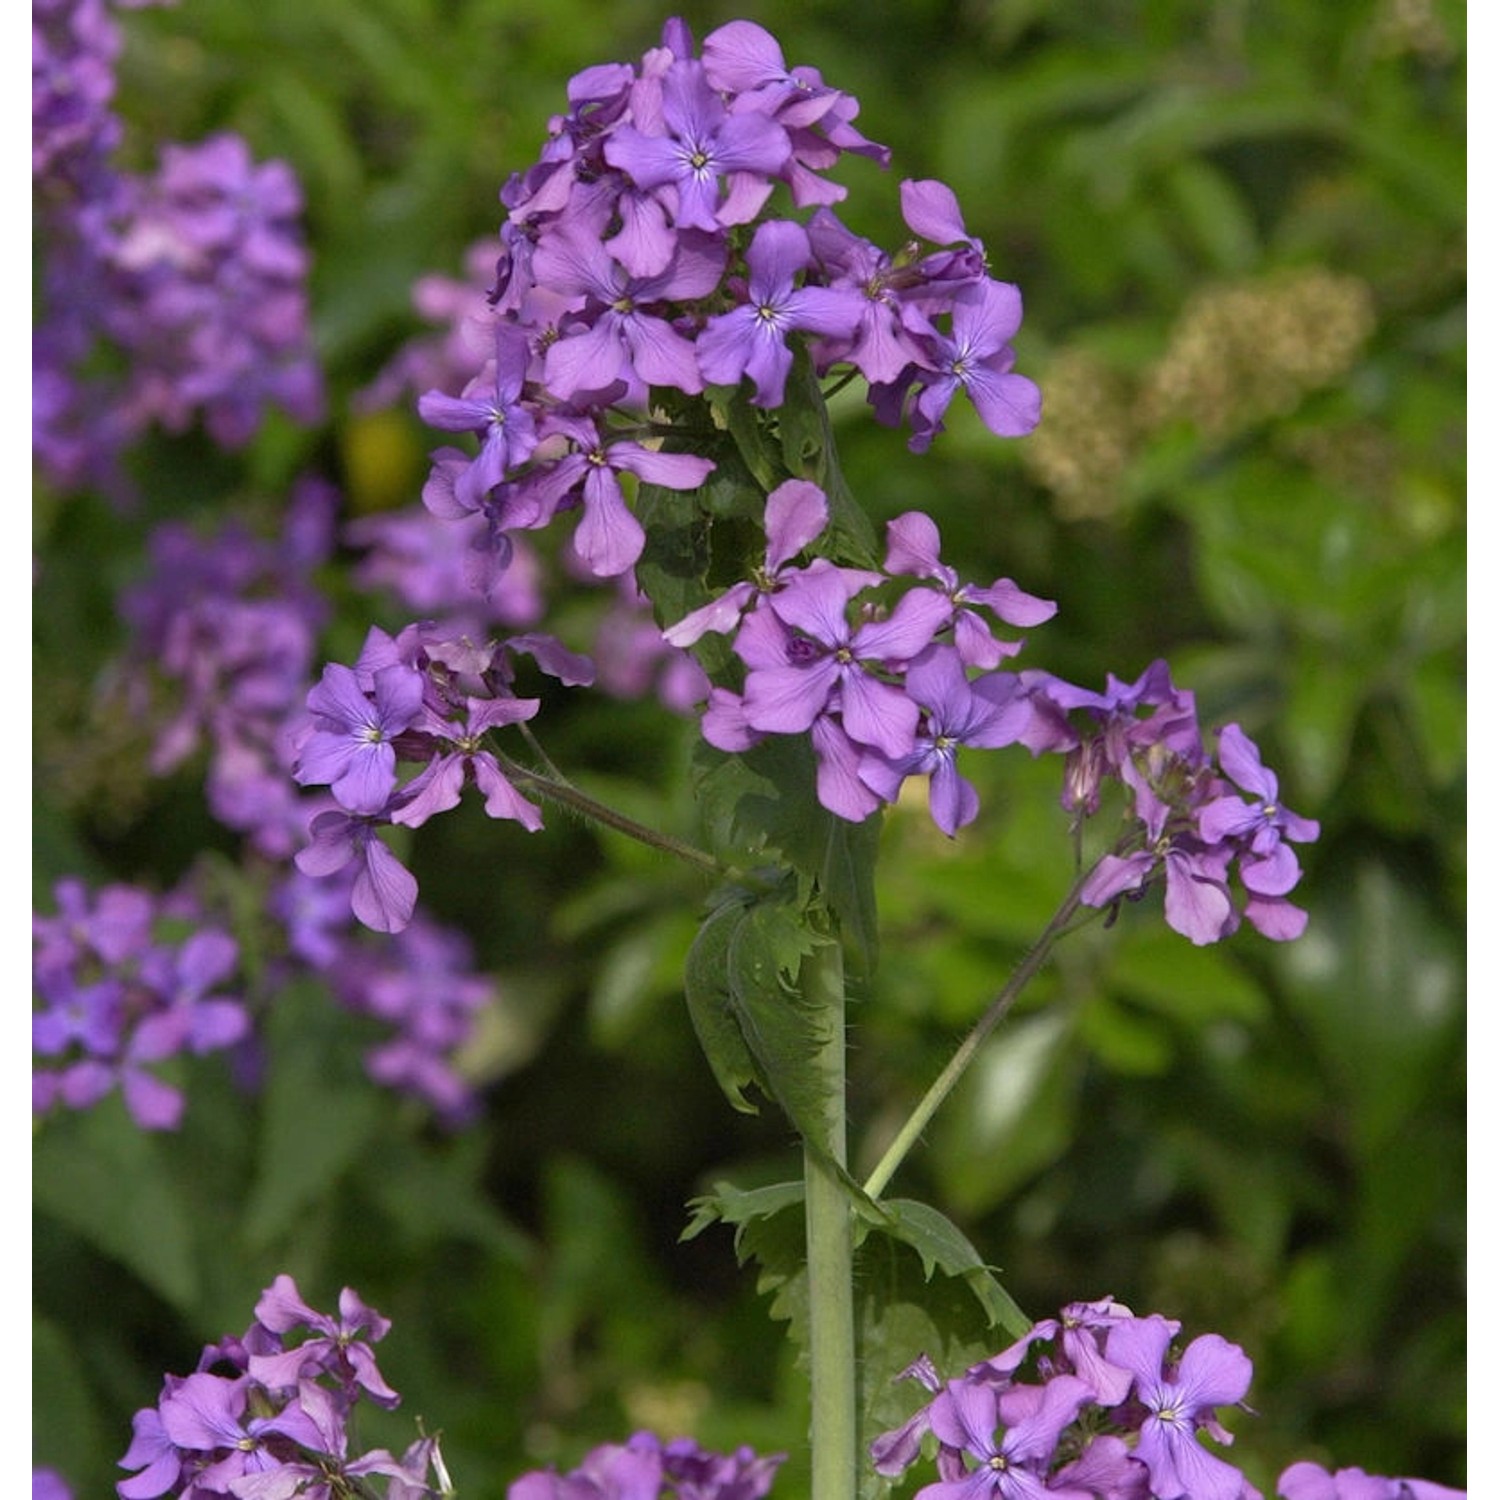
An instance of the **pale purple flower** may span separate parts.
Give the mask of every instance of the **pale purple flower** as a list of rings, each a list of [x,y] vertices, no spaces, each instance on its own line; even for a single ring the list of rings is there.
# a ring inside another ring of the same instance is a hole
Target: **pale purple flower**
[[[396,786],[394,738],[415,723],[423,707],[423,681],[419,673],[396,665],[374,673],[371,691],[367,693],[355,671],[336,663],[325,666],[321,681],[308,695],[308,706],[313,715],[314,731],[302,746],[293,776],[302,785],[327,784],[341,807],[354,814],[374,814],[384,808]]]
[[[386,1337],[391,1322],[365,1304],[354,1290],[346,1286],[340,1293],[337,1318],[318,1313],[303,1301],[293,1278],[283,1272],[263,1293],[255,1308],[255,1320],[263,1328],[282,1339],[295,1330],[305,1328],[313,1335],[295,1347],[276,1354],[250,1355],[248,1372],[253,1380],[273,1391],[293,1391],[300,1382],[329,1374],[353,1393],[354,1386],[379,1405],[390,1408],[399,1404],[399,1395],[384,1382],[369,1345]]]
[[[419,415],[431,426],[449,432],[473,431],[482,438],[478,456],[454,481],[454,495],[459,505],[467,511],[476,511],[487,494],[529,458],[537,445],[536,423],[530,404],[523,398],[531,355],[526,333],[513,325],[502,323],[495,328],[495,354],[491,369],[472,380],[461,398],[450,397],[437,390],[430,390],[418,400]]]
[[[979,799],[973,785],[957,771],[957,751],[960,744],[993,749],[1015,742],[1030,713],[1024,701],[1000,703],[974,693],[956,647],[934,644],[908,666],[905,675],[905,692],[923,711],[913,750],[897,758],[870,752],[861,761],[858,773],[862,781],[887,802],[894,802],[908,776],[929,776],[929,808],[935,824],[951,838],[978,815]]]
[[[567,321],[561,336],[548,347],[544,361],[544,387],[549,394],[564,402],[606,397],[616,387],[639,394],[642,386],[661,385],[695,395],[703,388],[693,344],[669,320],[670,304],[705,297],[717,287],[724,264],[724,245],[702,234],[681,233],[670,265],[650,278],[631,276],[605,249],[593,224],[570,219],[544,236],[532,259],[536,275],[561,293],[581,296],[584,307]]]
[[[947,618],[947,602],[929,591],[915,590],[905,595],[886,618],[852,626],[847,617],[851,585],[840,569],[819,560],[768,598],[769,611],[794,633],[780,665],[753,667],[746,679],[744,696],[747,722],[757,730],[792,734],[806,730],[827,710],[836,691],[843,727],[854,740],[896,758],[912,750],[920,709],[900,688],[877,674],[890,663],[904,664],[925,649]],[[741,626],[740,639],[753,624],[754,615]]]
[[[540,700],[501,696],[490,698],[466,698],[463,722],[443,718],[428,710],[420,725],[441,747],[419,774],[404,786],[401,805],[391,813],[391,822],[417,828],[435,814],[457,806],[465,781],[471,778],[485,796],[485,810],[489,817],[518,821],[531,832],[542,826],[541,811],[516,790],[492,752],[482,743],[489,730],[531,719],[540,708]]]
[[[955,570],[940,560],[940,536],[937,526],[927,514],[913,510],[891,520],[887,526],[886,571],[896,576],[907,575],[933,580],[943,589],[952,604],[954,641],[965,665],[989,669],[1020,650],[1020,643],[999,641],[974,606],[985,606],[1007,625],[1030,628],[1054,617],[1057,604],[1026,593],[1007,577],[999,579],[987,587],[961,583]]]
[[[281,1459],[267,1447],[279,1437],[319,1449],[322,1437],[312,1418],[293,1402],[271,1417],[248,1415],[251,1382],[244,1377],[232,1379],[201,1372],[184,1377],[160,1402],[161,1425],[166,1436],[179,1450],[208,1456],[209,1461],[195,1477],[195,1484],[207,1493],[224,1492],[233,1481],[243,1476],[280,1467]]]
[[[700,486],[715,467],[712,460],[693,454],[661,451],[624,438],[609,438],[590,417],[562,415],[549,425],[548,436],[566,438],[572,450],[538,471],[520,488],[523,496],[538,496],[538,522],[548,519],[561,503],[576,493],[582,505],[582,517],[572,539],[573,552],[594,577],[616,577],[630,570],[645,547],[645,531],[628,506],[618,475],[626,472],[645,482],[674,490],[691,490]]]
[[[1312,1462],[1302,1461],[1288,1467],[1277,1480],[1277,1494],[1285,1500],[1466,1500],[1466,1492],[1423,1479],[1386,1477],[1368,1474],[1360,1468],[1350,1467],[1331,1472]]]
[[[1194,1338],[1175,1365],[1167,1363],[1168,1348],[1174,1335],[1173,1324],[1156,1315],[1120,1323],[1109,1331],[1106,1347],[1107,1360],[1133,1373],[1135,1398],[1147,1409],[1134,1455],[1149,1469],[1153,1494],[1164,1500],[1240,1500],[1248,1486],[1241,1472],[1200,1445],[1196,1434],[1204,1429],[1223,1444],[1233,1440],[1217,1421],[1216,1408],[1241,1403],[1248,1390],[1253,1368],[1243,1350],[1214,1333]]]
[[[31,1500],[73,1500],[72,1490],[61,1474],[55,1469],[48,1467],[33,1467]]]
[[[914,382],[917,388],[910,407],[912,435],[907,446],[914,452],[923,453],[944,426],[942,418],[954,396],[961,390],[971,399],[983,423],[998,436],[1022,437],[1034,429],[1041,415],[1041,393],[1033,381],[1013,372],[1014,352],[1009,342],[1020,326],[1022,314],[1021,294],[1014,285],[985,279],[977,289],[958,295],[952,303],[952,334],[928,333],[922,368],[911,371],[890,389],[872,392],[878,416],[892,426],[899,421],[906,388]]]
[[[678,647],[689,647],[708,633],[731,633],[758,595],[772,593],[782,586],[782,576],[788,565],[824,531],[829,517],[825,493],[811,481],[793,478],[783,482],[768,494],[764,516],[767,544],[764,565],[756,570],[754,577],[732,585],[722,595],[661,632],[668,643]],[[878,575],[846,573],[847,577],[862,579],[861,586],[878,582]]]
[[[1230,841],[1245,845],[1237,866],[1246,889],[1259,896],[1280,898],[1292,889],[1300,877],[1299,863],[1287,842],[1309,842],[1319,838],[1319,823],[1300,817],[1280,803],[1278,777],[1263,765],[1257,748],[1237,724],[1228,724],[1218,737],[1218,762],[1226,777],[1254,799],[1248,802],[1231,794],[1213,799],[1199,810],[1199,833],[1209,844]]]
[[[649,135],[629,124],[619,126],[604,143],[605,160],[626,173],[640,189],[672,191],[670,206],[676,226],[718,233],[723,226],[746,223],[757,215],[770,193],[774,177],[789,158],[791,147],[784,130],[766,115],[752,112],[732,115],[705,76],[702,63],[682,58],[673,62],[661,80],[661,135]]]
[[[1043,1387],[1015,1387],[1005,1393],[990,1385],[951,1380],[930,1406],[931,1429],[943,1446],[965,1456],[974,1466],[961,1477],[940,1480],[919,1490],[917,1500],[1042,1500],[1049,1495],[1061,1500],[1085,1500],[1086,1491],[1049,1487],[1046,1478],[1062,1432],[1092,1395],[1086,1383],[1070,1375],[1057,1375]]]
[[[366,926],[381,932],[400,932],[411,920],[417,892],[416,881],[376,834],[377,820],[330,809],[315,816],[309,828],[311,842],[294,857],[297,868],[308,876],[327,876],[342,870],[353,861],[356,871],[350,897],[355,916]]]
[[[750,404],[774,409],[782,404],[793,357],[786,338],[794,331],[805,330],[834,337],[848,337],[861,318],[860,298],[849,290],[796,286],[796,277],[812,263],[807,231],[793,221],[773,220],[759,226],[745,257],[749,273],[746,303],[711,319],[697,339],[698,366],[709,383],[733,385],[747,374],[756,388]]]

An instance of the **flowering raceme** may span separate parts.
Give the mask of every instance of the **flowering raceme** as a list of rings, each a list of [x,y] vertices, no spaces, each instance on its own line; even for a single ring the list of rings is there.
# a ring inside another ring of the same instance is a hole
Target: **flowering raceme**
[[[1213,1333],[1179,1345],[1180,1323],[1154,1314],[1142,1318],[1109,1297],[1070,1304],[1054,1319],[1042,1320],[1008,1348],[946,1382],[924,1354],[897,1377],[918,1380],[932,1395],[903,1425],[875,1439],[869,1453],[877,1473],[895,1480],[908,1473],[937,1442],[931,1457],[939,1478],[916,1492],[920,1500],[1041,1500],[1045,1497],[1091,1500],[1260,1500],[1259,1493],[1236,1467],[1199,1441],[1200,1432],[1222,1447],[1234,1441],[1219,1419],[1219,1409],[1244,1408],[1253,1368],[1243,1350]],[[1460,1500],[1462,1492],[1425,1481],[1375,1478],[1355,1469],[1332,1475],[1304,1461],[1283,1472],[1276,1491],[1285,1500]]]
[[[370,1345],[384,1337],[390,1324],[347,1287],[340,1295],[338,1318],[330,1318],[305,1305],[292,1278],[283,1274],[263,1293],[246,1334],[206,1347],[193,1374],[167,1377],[157,1405],[136,1412],[133,1439],[119,1466],[136,1472],[116,1485],[121,1500],[206,1500],[210,1496],[231,1496],[241,1500],[334,1500],[335,1496],[384,1494],[388,1500],[412,1500],[430,1493],[429,1474],[444,1475],[437,1441],[423,1437],[409,1446],[399,1459],[381,1448],[350,1456],[350,1426],[360,1400],[394,1408],[401,1398],[382,1378]]]

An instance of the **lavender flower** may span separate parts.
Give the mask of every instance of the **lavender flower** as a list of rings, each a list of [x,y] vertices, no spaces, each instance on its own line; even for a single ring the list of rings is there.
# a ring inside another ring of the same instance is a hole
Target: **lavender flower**
[[[760,225],[745,257],[750,271],[746,303],[732,311],[711,319],[697,340],[699,369],[709,383],[736,384],[747,373],[756,387],[751,404],[772,408],[781,406],[793,356],[785,340],[797,329],[846,338],[859,320],[859,299],[849,291],[795,286],[795,277],[812,263],[807,232],[795,222],[776,220]]]
[[[1014,285],[985,280],[976,291],[956,297],[952,305],[951,336],[933,329],[917,341],[924,348],[919,367],[914,365],[889,387],[877,387],[872,396],[878,417],[892,426],[898,424],[909,389],[916,388],[910,403],[911,436],[908,445],[912,452],[925,453],[934,437],[944,430],[943,416],[958,390],[968,395],[985,425],[998,436],[1017,437],[1033,431],[1041,416],[1041,394],[1034,382],[1013,372],[1015,353],[1009,342],[1021,325],[1021,294]]]
[[[1195,1338],[1175,1364],[1165,1358],[1175,1330],[1168,1320],[1155,1316],[1121,1323],[1110,1330],[1105,1349],[1110,1362],[1130,1371],[1135,1377],[1135,1398],[1147,1409],[1135,1454],[1150,1472],[1152,1493],[1165,1500],[1191,1495],[1192,1500],[1240,1500],[1248,1486],[1240,1472],[1202,1447],[1197,1440],[1198,1430],[1205,1430],[1223,1444],[1233,1440],[1217,1421],[1216,1408],[1239,1403],[1248,1391],[1252,1370],[1244,1351],[1214,1333]]]
[[[249,1017],[240,1001],[217,991],[238,970],[238,947],[227,934],[205,926],[174,947],[157,939],[152,930],[157,918],[172,909],[168,903],[157,904],[144,892],[121,886],[106,888],[94,903],[79,882],[62,882],[56,892],[59,915],[34,917],[34,984],[40,1006],[33,1016],[33,1050],[49,1064],[34,1071],[33,1108],[43,1113],[57,1103],[76,1109],[90,1108],[118,1087],[135,1124],[147,1130],[175,1129],[186,1104],[182,1091],[156,1074],[155,1065],[187,1051],[199,1055],[234,1047],[249,1034]],[[188,898],[174,903],[182,913],[195,914],[194,904]]]
[[[1302,1461],[1289,1466],[1277,1480],[1277,1494],[1285,1500],[1464,1500],[1466,1492],[1426,1480],[1409,1478],[1388,1478],[1368,1474],[1361,1469],[1352,1467],[1331,1472],[1312,1462]]]
[[[138,1410],[133,1420],[133,1439],[119,1466],[134,1472],[115,1486],[122,1500],[192,1499],[229,1494],[243,1500],[328,1500],[351,1494],[376,1495],[368,1481],[383,1477],[387,1500],[413,1500],[426,1493],[429,1470],[443,1471],[436,1439],[422,1438],[399,1460],[381,1448],[349,1457],[350,1421],[361,1398],[394,1407],[400,1399],[380,1378],[365,1340],[381,1338],[389,1325],[347,1288],[341,1293],[339,1318],[328,1318],[303,1304],[291,1277],[279,1276],[257,1305],[257,1320],[241,1339],[228,1338],[206,1348],[198,1369],[185,1377],[167,1375],[157,1405]],[[289,1350],[283,1349],[284,1336],[303,1325],[321,1335]],[[214,1373],[226,1365],[232,1374]]]
[[[605,144],[606,161],[625,172],[638,188],[671,194],[665,199],[677,228],[717,232],[722,226],[750,222],[760,210],[772,190],[771,178],[784,165],[792,150],[785,131],[766,115],[754,112],[731,113],[707,79],[701,62],[676,58],[661,79],[660,134],[649,134],[627,123],[616,128]]]

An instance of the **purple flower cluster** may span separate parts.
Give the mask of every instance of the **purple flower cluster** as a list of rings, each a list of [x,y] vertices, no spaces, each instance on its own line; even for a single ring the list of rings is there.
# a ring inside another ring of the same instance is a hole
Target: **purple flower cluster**
[[[1016,692],[1029,708],[1031,721],[1019,737],[1033,752],[1058,751],[1066,756],[1063,805],[1081,819],[1097,811],[1106,781],[1123,786],[1129,803],[1128,831],[1111,853],[1105,854],[1083,884],[1082,901],[1107,908],[1160,882],[1164,888],[1167,924],[1200,945],[1220,940],[1246,921],[1273,940],[1295,939],[1306,928],[1307,914],[1287,898],[1302,874],[1292,845],[1317,839],[1319,823],[1297,815],[1280,802],[1278,777],[1263,765],[1257,748],[1237,723],[1225,725],[1217,736],[1217,767],[1205,747],[1192,692],[1173,687],[1167,665],[1159,660],[1129,685],[1111,677],[1103,694],[1077,688],[1043,672],[1020,672]],[[1238,899],[1230,878],[1233,870],[1243,894]]]
[[[327,785],[336,805],[312,818],[310,843],[296,855],[296,865],[307,876],[331,876],[353,866],[352,906],[359,921],[379,932],[400,932],[411,920],[417,892],[415,880],[380,838],[377,829],[394,823],[414,827],[457,805],[467,782],[480,788],[488,816],[517,822],[533,832],[541,826],[541,810],[518,791],[489,741],[490,731],[526,721],[537,713],[541,700],[514,695],[515,655],[530,655],[542,671],[571,686],[593,681],[592,663],[567,651],[549,635],[523,635],[479,646],[432,626],[417,624],[393,637],[373,627],[353,668],[331,663],[307,698],[312,724],[301,736],[292,775],[302,785]],[[398,763],[418,764],[421,770],[409,780],[398,779]]]
[[[1050,619],[1056,605],[1025,593],[1007,578],[982,588],[965,584],[939,558],[939,532],[929,517],[913,511],[890,523],[884,572],[840,567],[821,557],[803,566],[792,561],[818,539],[829,522],[826,496],[810,481],[793,479],[777,487],[766,500],[766,559],[755,575],[663,632],[673,645],[690,646],[709,632],[734,633],[733,650],[746,668],[742,692],[712,688],[702,722],[705,739],[726,752],[744,751],[769,734],[809,734],[818,760],[817,791],[823,805],[843,818],[858,822],[898,796],[909,777],[927,777],[932,818],[949,837],[977,816],[978,794],[956,767],[960,745],[992,748],[1017,742],[1028,722],[1024,701],[1015,701],[1015,679],[983,670],[1020,649],[1020,642],[995,636],[987,615],[1009,627],[1027,627]],[[891,587],[903,589],[893,605],[885,602]]]
[[[1360,1468],[1345,1468],[1331,1472],[1312,1462],[1303,1461],[1294,1464],[1282,1473],[1277,1483],[1277,1493],[1285,1500],[1463,1500],[1465,1492],[1427,1480],[1412,1478],[1390,1478],[1368,1474]]]
[[[707,1451],[688,1438],[664,1442],[650,1432],[638,1432],[624,1444],[602,1445],[591,1452],[578,1467],[564,1475],[550,1469],[526,1474],[510,1485],[506,1500],[678,1500],[759,1500],[768,1493],[784,1455],[759,1456],[746,1446],[727,1456]]]
[[[1180,1323],[1157,1315],[1138,1317],[1111,1298],[1071,1304],[996,1356],[945,1382],[925,1354],[901,1375],[921,1382],[933,1397],[900,1427],[881,1436],[870,1447],[876,1472],[893,1479],[902,1476],[928,1451],[939,1477],[916,1492],[918,1500],[1257,1500],[1260,1494],[1236,1467],[1200,1442],[1204,1433],[1222,1446],[1234,1441],[1219,1419],[1219,1409],[1243,1405],[1253,1371],[1244,1350],[1213,1333],[1179,1346]],[[1374,1479],[1352,1469],[1333,1476],[1303,1462],[1285,1471],[1277,1487],[1284,1500],[1458,1500],[1459,1492],[1421,1481]]]
[[[80,881],[68,878],[55,886],[56,914],[33,917],[34,983],[38,1004],[32,1019],[32,1049],[45,1062],[33,1072],[33,1109],[43,1114],[57,1104],[86,1110],[118,1088],[134,1121],[143,1129],[173,1129],[180,1123],[184,1094],[157,1074],[156,1066],[184,1052],[200,1055],[234,1046],[249,1036],[250,1020],[243,1003],[219,990],[238,968],[238,946],[228,934],[211,925],[200,925],[187,939],[170,940],[158,934],[165,918],[201,923],[202,915],[185,895],[159,902],[135,887],[112,884],[92,896]]]
[[[323,411],[322,376],[311,346],[305,285],[309,261],[300,237],[301,192],[289,168],[281,162],[255,163],[244,140],[225,133],[196,146],[168,145],[154,175],[122,173],[112,161],[123,132],[110,109],[121,37],[102,0],[33,0],[33,173],[41,258],[39,311],[33,335],[33,448],[50,482],[67,489],[94,483],[121,494],[120,454],[154,423],[179,432],[201,415],[212,439],[226,447],[240,447],[255,434],[269,405],[279,406],[300,422],[316,422]]]
[[[279,161],[257,163],[243,138],[224,133],[197,145],[167,145],[155,176],[129,183],[128,209],[110,249],[111,294],[103,331],[129,357],[130,379],[121,401],[136,430],[154,422],[180,432],[201,412],[213,440],[228,448],[243,446],[254,435],[268,406],[278,406],[300,423],[316,423],[323,412],[322,377],[310,343],[305,283],[310,260],[300,238],[301,190],[290,167]]]
[[[788,68],[775,37],[751,21],[733,21],[711,32],[697,56],[686,24],[675,19],[639,64],[590,67],[569,82],[569,112],[554,119],[540,161],[512,177],[500,194],[508,213],[492,292],[492,357],[458,396],[428,390],[418,405],[430,426],[478,438],[478,453],[440,448],[423,499],[444,518],[484,517],[487,534],[476,543],[491,582],[510,561],[512,533],[546,526],[561,511],[580,510],[573,549],[596,577],[621,575],[641,557],[645,535],[626,502],[621,474],[671,489],[696,490],[713,466],[709,459],[640,442],[653,391],[693,396],[749,378],[756,407],[780,406],[798,341],[821,377],[843,364],[865,377],[877,415],[894,424],[908,418],[918,451],[930,444],[955,393],[964,390],[992,431],[1015,436],[1033,428],[1041,407],[1036,385],[1011,371],[1010,339],[1021,321],[1020,292],[987,276],[983,247],[967,232],[952,192],[937,182],[905,182],[901,203],[908,228],[934,248],[891,256],[847,229],[830,209],[846,192],[823,174],[848,152],[886,162],[889,153],[853,128],[859,105],[808,68]],[[811,213],[808,222],[759,216],[778,187]]]
[[[121,126],[111,107],[115,89],[114,66],[123,42],[105,0],[33,0],[33,179],[67,182],[77,191],[88,187],[120,141]]]
[[[929,516],[912,511],[889,522],[883,572],[840,567],[824,558],[797,563],[829,524],[826,497],[811,481],[789,479],[767,497],[765,560],[754,573],[662,633],[669,644],[689,648],[709,633],[729,634],[744,671],[743,688],[711,687],[701,725],[709,744],[730,753],[748,750],[769,734],[809,734],[817,760],[817,795],[824,808],[855,822],[898,798],[910,777],[928,779],[931,817],[950,838],[978,815],[978,793],[957,768],[958,750],[1019,745],[1065,756],[1063,804],[1079,822],[1099,811],[1105,785],[1119,785],[1129,803],[1125,831],[1083,881],[1082,903],[1104,909],[1162,882],[1168,924],[1200,945],[1227,937],[1244,920],[1274,940],[1300,936],[1307,916],[1287,898],[1302,874],[1292,845],[1317,839],[1320,826],[1283,806],[1277,778],[1239,724],[1227,724],[1217,735],[1217,767],[1206,749],[1193,694],[1173,687],[1166,664],[1157,661],[1132,684],[1111,677],[1103,694],[1077,687],[1045,671],[1001,669],[1021,643],[995,635],[992,620],[1019,629],[1047,621],[1056,608],[1003,578],[984,588],[965,583],[941,560],[939,531]]]
[[[294,869],[274,872],[306,843],[309,819],[338,805],[334,797],[302,795],[291,778],[299,742],[313,731],[306,704],[317,633],[328,611],[313,576],[332,551],[337,497],[327,486],[310,480],[296,487],[278,536],[269,542],[234,524],[202,536],[177,523],[158,528],[150,538],[150,571],[123,594],[118,610],[133,632],[124,667],[116,676],[123,708],[157,728],[150,769],[166,775],[206,748],[208,804],[216,820],[244,836],[270,866],[250,865],[268,880],[263,944],[277,958],[274,973],[282,982],[309,972],[326,982],[346,1010],[375,1019],[390,1034],[370,1048],[365,1064],[377,1082],[421,1098],[448,1124],[469,1118],[477,1103],[473,1085],[457,1071],[453,1058],[470,1039],[478,1013],[497,1001],[493,982],[473,972],[471,952],[461,937],[420,915],[398,942],[372,943],[353,927],[350,908],[353,870],[340,880],[316,880]]]
[[[436,1439],[422,1437],[398,1459],[383,1449],[350,1456],[350,1418],[361,1399],[392,1409],[401,1399],[383,1380],[370,1346],[386,1335],[390,1323],[346,1287],[340,1295],[337,1316],[324,1315],[305,1305],[291,1276],[283,1274],[262,1294],[248,1332],[205,1348],[195,1371],[184,1377],[167,1375],[157,1404],[135,1412],[132,1441],[119,1466],[135,1472],[115,1486],[122,1500],[205,1500],[215,1496],[240,1500],[329,1500],[348,1494],[376,1495],[371,1481],[384,1480],[385,1500],[418,1500],[430,1494],[429,1473],[443,1474]]]

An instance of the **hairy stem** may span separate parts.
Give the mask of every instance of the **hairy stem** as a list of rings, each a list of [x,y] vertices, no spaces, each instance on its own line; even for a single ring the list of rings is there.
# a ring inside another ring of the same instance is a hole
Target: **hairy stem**
[[[1037,940],[1030,948],[908,1118],[863,1186],[869,1197],[877,1199],[994,1028],[1009,1011],[1019,995],[1044,964],[1057,940],[1067,932],[1080,907],[1080,893],[1091,871],[1079,876]]]
[[[571,784],[542,774],[504,757],[503,764],[506,775],[521,789],[558,804],[586,819],[621,833],[647,846],[671,855],[705,872],[718,877],[731,877],[738,873],[709,853],[674,836],[651,828],[594,799]]]
[[[849,1192],[839,1175],[847,1156],[845,1068],[845,999],[841,948],[836,940],[821,944],[803,960],[800,972],[801,999],[827,1019],[828,1031],[818,1056],[825,1107],[820,1140],[804,1142],[804,1166],[810,1322],[812,1500],[855,1500],[857,1468],[856,1356],[853,1287],[853,1230]]]

